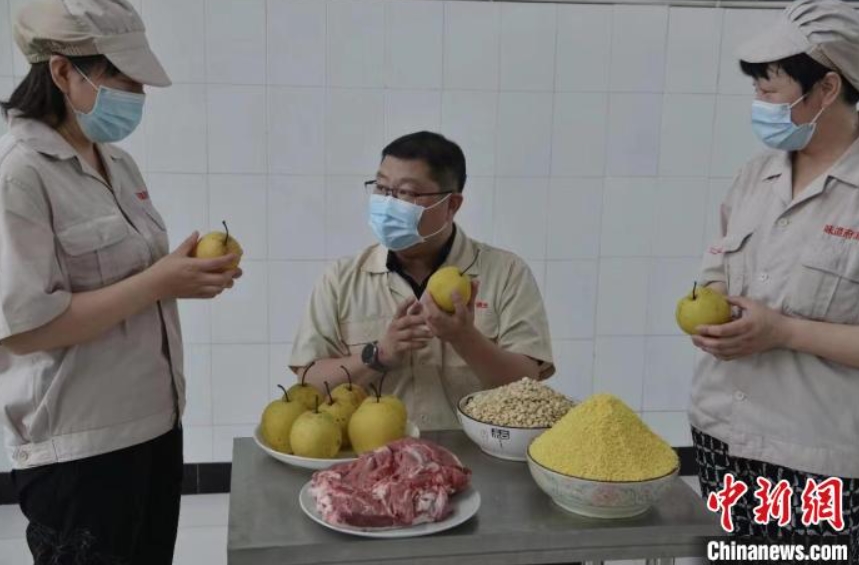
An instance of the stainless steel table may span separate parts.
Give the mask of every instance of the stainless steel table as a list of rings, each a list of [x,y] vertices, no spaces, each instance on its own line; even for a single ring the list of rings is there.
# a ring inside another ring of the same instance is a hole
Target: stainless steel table
[[[287,466],[264,454],[251,439],[236,439],[234,446],[229,518],[228,561],[230,565],[344,564],[348,563],[414,565],[498,565],[555,564],[580,561],[593,563],[618,559],[647,559],[651,564],[670,565],[675,557],[704,556],[701,536],[721,536],[716,515],[709,513],[700,498],[679,478],[659,504],[643,515],[632,519],[603,521],[578,517],[561,510],[535,485],[525,464],[498,460],[482,453],[461,431],[427,432],[422,436],[450,448],[473,471],[472,482],[483,498],[478,515],[457,528],[431,536],[390,540],[364,539],[334,532],[318,525],[305,516],[298,505],[298,491],[310,479],[312,472]]]

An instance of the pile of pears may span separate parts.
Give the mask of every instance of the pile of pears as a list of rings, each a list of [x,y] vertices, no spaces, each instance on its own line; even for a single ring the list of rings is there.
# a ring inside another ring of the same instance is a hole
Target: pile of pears
[[[306,383],[307,370],[314,364],[310,363],[304,370],[300,381],[287,390],[281,386],[284,395],[268,405],[262,415],[261,432],[266,443],[276,451],[308,458],[327,459],[334,458],[342,450],[351,448],[358,454],[373,450],[390,442],[404,437],[406,433],[407,412],[402,402],[394,396],[380,394],[384,375],[378,388],[371,384],[373,395],[369,397],[362,387],[352,382],[351,375],[345,367],[341,366],[347,377],[347,381],[331,390],[326,380],[325,396],[315,387]]]

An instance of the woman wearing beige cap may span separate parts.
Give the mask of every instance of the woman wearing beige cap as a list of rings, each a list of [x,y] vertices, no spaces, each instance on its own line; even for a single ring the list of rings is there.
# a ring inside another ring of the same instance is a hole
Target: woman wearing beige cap
[[[0,416],[21,507],[28,520],[27,540],[36,564],[170,564],[178,522],[183,462],[181,424],[185,391],[177,298],[212,298],[231,286],[240,271],[224,270],[236,257],[205,260],[188,257],[198,237],[195,233],[170,254],[163,220],[153,206],[140,173],[130,155],[109,144],[128,136],[140,122],[144,103],[143,85],[166,86],[171,82],[147,44],[142,20],[126,0],[37,0],[23,5],[14,24],[15,40],[32,66],[28,74],[1,108],[9,123],[9,133],[0,139]]]
[[[786,541],[806,541],[838,533],[851,539],[851,563],[859,563],[859,280],[859,116],[859,12],[837,0],[799,0],[786,9],[773,27],[740,48],[741,69],[753,79],[752,126],[759,138],[772,149],[748,162],[740,171],[722,207],[722,235],[706,252],[700,282],[727,294],[739,317],[723,326],[701,326],[692,341],[706,353],[695,373],[690,414],[703,494],[719,491],[728,472],[750,488],[732,512],[737,534]],[[790,522],[785,526],[757,523],[754,513],[759,476],[768,479],[773,486],[785,479],[792,494]],[[832,477],[841,479],[842,494],[833,498],[833,520],[814,521],[809,500],[825,501],[825,493],[804,490]]]

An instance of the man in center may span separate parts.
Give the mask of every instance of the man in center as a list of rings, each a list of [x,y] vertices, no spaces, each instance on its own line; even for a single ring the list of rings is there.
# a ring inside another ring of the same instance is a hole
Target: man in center
[[[345,368],[355,382],[363,385],[378,384],[384,374],[384,394],[396,394],[406,405],[411,419],[424,429],[446,429],[458,427],[455,403],[466,394],[507,384],[523,377],[543,380],[554,373],[547,317],[538,286],[526,262],[512,253],[470,239],[454,220],[464,201],[466,166],[464,154],[458,145],[436,133],[420,132],[401,137],[385,147],[375,180],[366,182],[369,223],[379,243],[331,265],[317,282],[293,346],[290,366],[299,376],[310,363],[305,380],[323,391],[326,380],[332,388],[347,380]],[[444,266],[454,266],[472,279],[471,299],[454,295],[456,311],[450,314],[440,309],[425,290],[432,274]]]

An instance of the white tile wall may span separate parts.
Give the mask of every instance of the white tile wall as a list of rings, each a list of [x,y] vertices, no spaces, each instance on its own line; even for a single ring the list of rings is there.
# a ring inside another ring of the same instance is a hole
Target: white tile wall
[[[183,82],[204,83],[207,77],[206,58],[206,0],[186,0],[179,2],[172,0],[147,0],[145,10],[145,21],[148,38],[152,47],[165,63],[167,72],[175,83]]]
[[[235,84],[265,84],[266,78],[266,0],[206,0],[206,65],[208,82]]]
[[[326,34],[326,3],[315,0],[267,0],[267,83],[275,85],[325,86]]]
[[[321,88],[269,87],[268,92],[268,167],[271,174],[282,174],[322,175],[325,170],[325,89]]]
[[[502,3],[501,8],[500,84],[501,90],[540,91],[552,91],[554,84],[556,41],[556,7],[552,4],[527,5],[514,3]]]
[[[13,76],[13,52],[14,46],[12,38],[11,29],[10,25],[0,25],[0,76]],[[7,13],[11,17],[9,4],[8,0],[0,0],[0,14],[2,14],[4,21],[7,17]]]
[[[443,3],[433,0],[420,0],[418,1],[389,3],[387,7],[386,24],[386,86],[394,88],[440,88],[442,83],[443,37]]]
[[[494,90],[498,88],[500,61],[499,54],[501,5],[496,3],[478,2],[445,2],[444,7],[444,85],[444,89],[473,89]]]
[[[420,0],[137,0],[149,30],[149,39],[176,83],[169,90],[150,89],[144,127],[123,145],[137,158],[176,245],[194,230],[209,231],[226,218],[245,248],[245,277],[237,287],[214,302],[188,301],[180,305],[188,350],[189,402],[186,439],[188,460],[228,460],[234,435],[248,435],[277,382],[289,383],[285,368],[294,333],[313,283],[330,259],[353,254],[374,240],[366,224],[363,182],[375,172],[383,146],[399,134],[418,129],[438,130],[461,144],[467,156],[469,180],[459,220],[469,235],[516,251],[528,260],[545,295],[559,372],[551,383],[579,398],[600,390],[619,392],[671,441],[689,443],[684,408],[694,351],[672,321],[675,301],[689,290],[704,245],[718,233],[718,208],[738,168],[760,148],[748,125],[752,81],[740,74],[734,53],[738,44],[774,17],[777,11]],[[12,43],[7,15],[26,0],[0,0],[0,96],[5,96],[28,68]]]
[[[613,7],[605,6],[564,4],[557,6],[557,38],[555,88],[559,91],[607,92],[609,87],[612,51],[611,47],[612,33]]]
[[[668,25],[668,7],[656,6],[630,7],[617,5],[614,9],[614,23],[612,37],[611,89],[618,92],[662,92],[664,86],[666,45]]]

